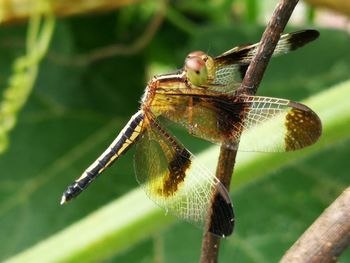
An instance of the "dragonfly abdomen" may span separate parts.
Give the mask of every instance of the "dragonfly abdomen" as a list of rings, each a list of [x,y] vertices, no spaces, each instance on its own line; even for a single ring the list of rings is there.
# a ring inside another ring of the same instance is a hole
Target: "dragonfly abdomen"
[[[112,143],[101,155],[93,164],[89,166],[77,180],[67,188],[67,189],[63,194],[61,201],[61,205],[62,204],[69,201],[77,196],[108,167],[116,160],[127,151],[130,147],[137,139],[142,132],[142,126],[144,118],[144,115],[142,111],[135,113],[130,120],[114,141]]]

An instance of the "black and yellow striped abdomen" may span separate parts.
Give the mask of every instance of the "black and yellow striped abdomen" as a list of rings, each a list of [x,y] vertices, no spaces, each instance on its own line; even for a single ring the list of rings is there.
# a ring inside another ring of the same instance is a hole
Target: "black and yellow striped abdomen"
[[[127,151],[132,144],[136,142],[140,134],[142,134],[143,129],[142,126],[144,119],[144,114],[142,111],[138,111],[137,113],[132,116],[130,120],[116,138],[111,144],[100,156],[94,163],[90,165],[76,181],[71,185],[67,189],[63,194],[61,201],[61,204],[65,203],[79,195],[90,183],[94,180],[108,167],[117,159]]]

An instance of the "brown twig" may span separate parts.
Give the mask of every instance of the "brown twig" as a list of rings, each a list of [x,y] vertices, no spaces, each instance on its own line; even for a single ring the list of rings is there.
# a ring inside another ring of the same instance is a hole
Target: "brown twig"
[[[281,0],[277,6],[269,23],[262,37],[260,45],[257,52],[249,66],[245,76],[240,87],[237,91],[237,94],[248,94],[253,95],[255,94],[264,74],[265,70],[280,37],[298,1],[299,0]],[[237,151],[222,146],[221,149],[216,174],[217,178],[228,188],[230,183],[234,167]],[[203,238],[202,245],[202,251],[200,261],[202,263],[210,262],[211,263],[217,262],[220,243],[220,238],[212,235],[206,231]]]
[[[216,172],[216,176],[227,189],[229,189],[231,180],[231,176],[234,168],[237,151],[235,150],[227,149],[226,144],[221,145],[220,153]],[[218,255],[220,246],[220,242],[221,238],[217,236],[212,235],[209,231],[205,230],[204,236],[202,242],[202,249],[200,261],[201,263],[205,263],[209,262],[212,263],[217,262]],[[208,226],[211,224],[208,222]]]
[[[280,263],[292,263],[296,262],[300,263],[307,262],[315,263],[324,262],[336,262],[338,257],[350,244],[350,186],[320,215],[320,216],[286,253],[281,260]]]

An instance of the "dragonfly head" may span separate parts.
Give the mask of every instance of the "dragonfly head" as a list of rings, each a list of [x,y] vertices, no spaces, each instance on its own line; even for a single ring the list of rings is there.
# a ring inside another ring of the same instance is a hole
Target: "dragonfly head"
[[[213,58],[209,56],[205,53],[201,51],[195,51],[190,53],[187,57],[185,61],[184,69],[185,69],[187,79],[194,85],[197,86],[201,86],[205,85],[212,80],[213,80],[215,72],[214,66],[214,62]]]

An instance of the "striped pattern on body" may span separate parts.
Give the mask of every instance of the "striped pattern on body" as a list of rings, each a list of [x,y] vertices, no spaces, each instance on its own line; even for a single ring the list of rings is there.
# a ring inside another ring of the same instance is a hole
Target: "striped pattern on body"
[[[135,114],[134,114],[126,125],[116,138],[111,144],[100,156],[94,163],[90,165],[76,181],[71,185],[67,189],[64,193],[61,200],[61,204],[65,203],[79,195],[83,190],[87,188],[89,184],[93,181],[108,167],[116,160],[128,150],[132,144],[136,142],[143,130],[142,126],[144,119],[144,113],[141,111],[139,111]]]

